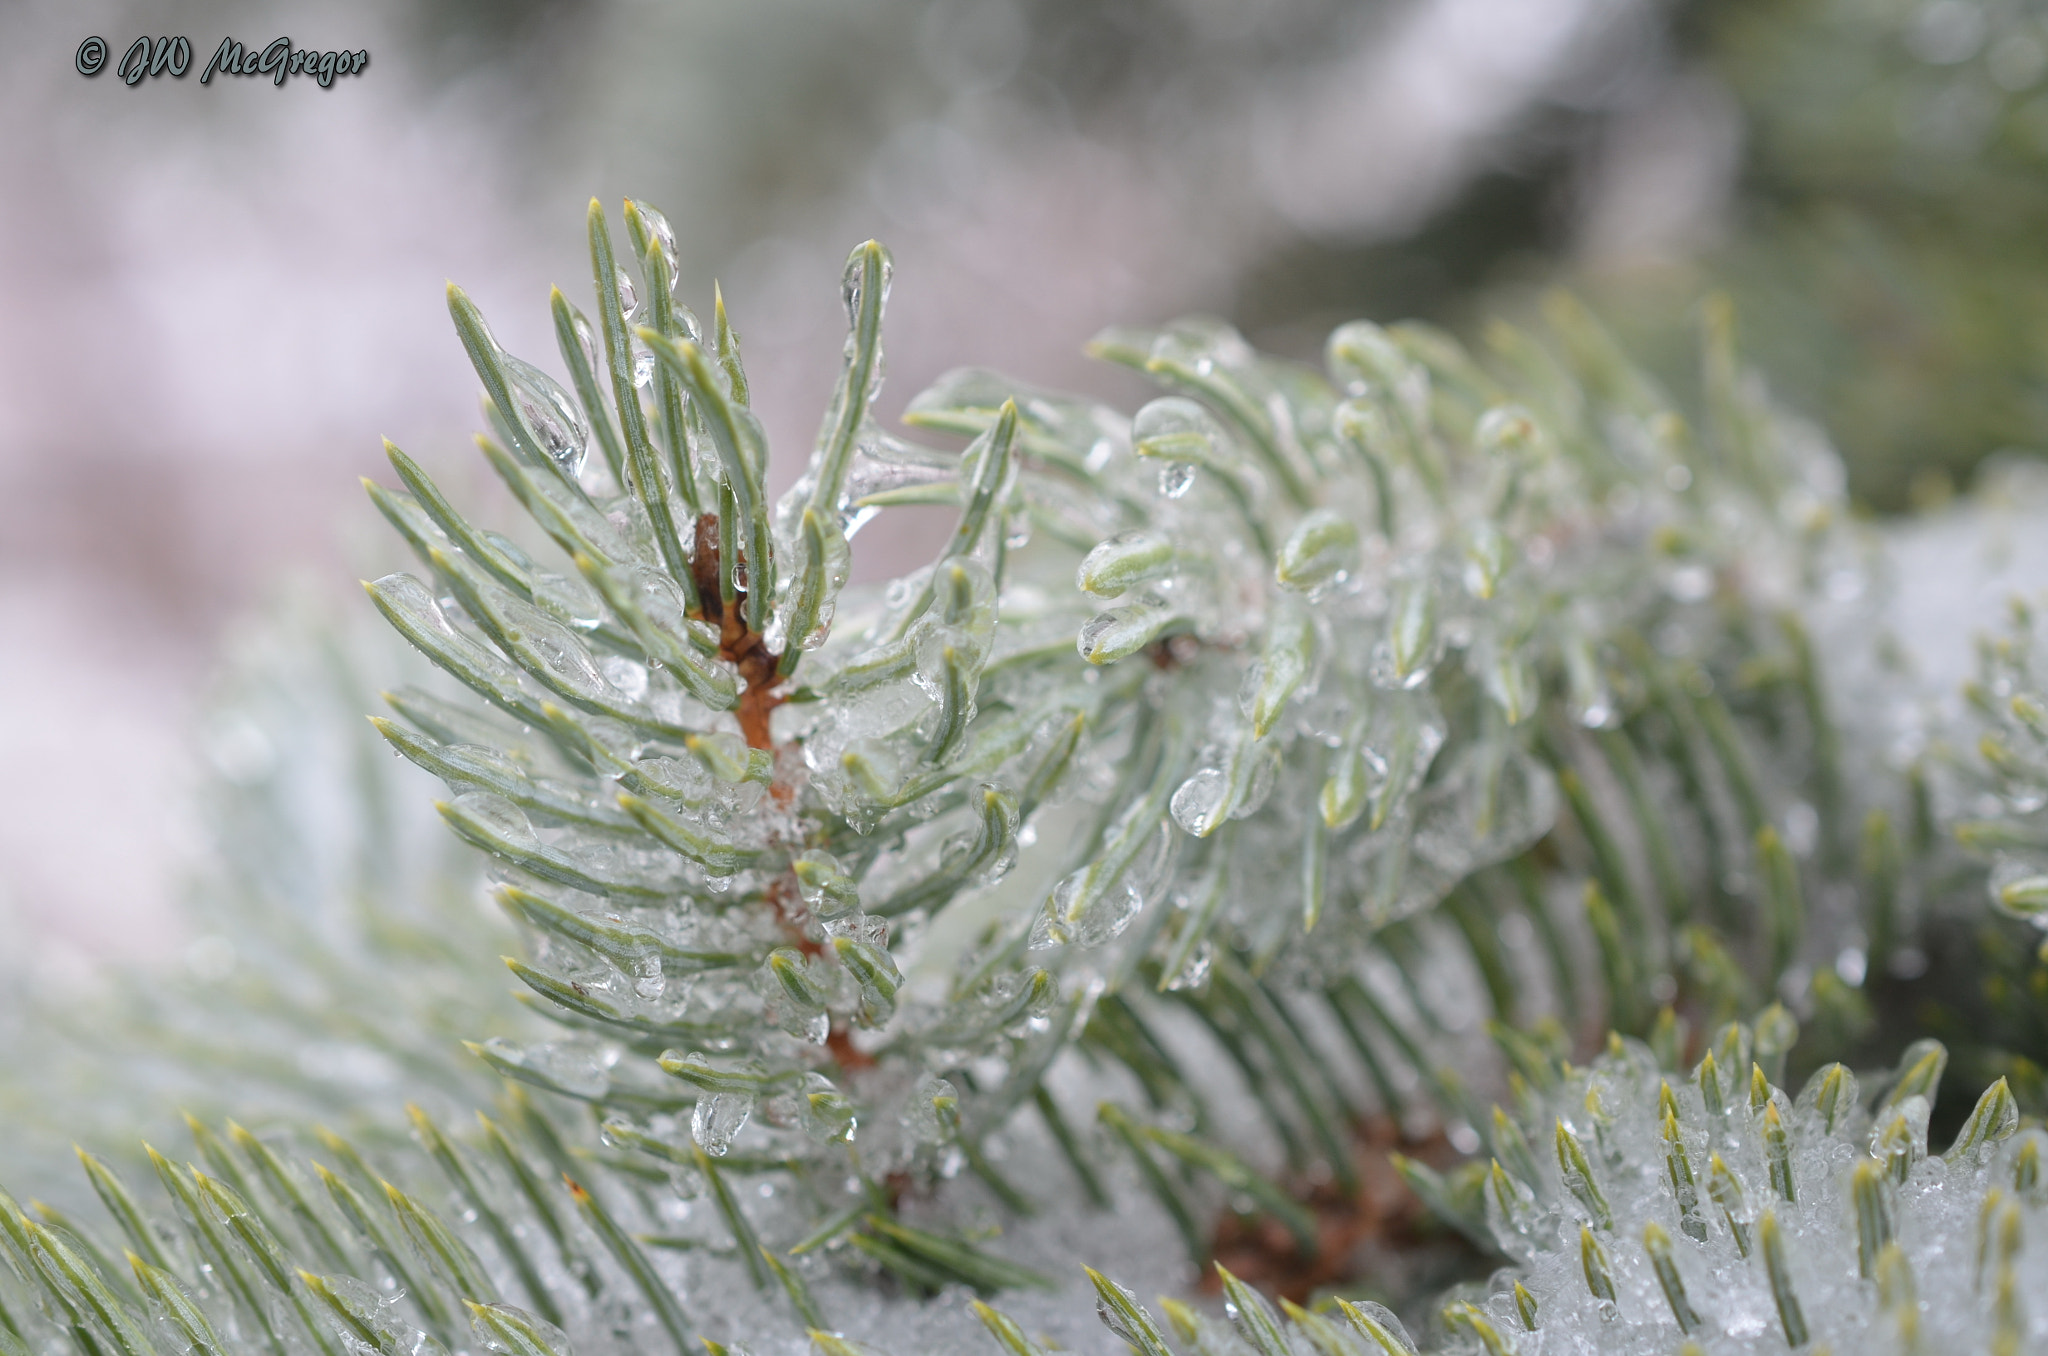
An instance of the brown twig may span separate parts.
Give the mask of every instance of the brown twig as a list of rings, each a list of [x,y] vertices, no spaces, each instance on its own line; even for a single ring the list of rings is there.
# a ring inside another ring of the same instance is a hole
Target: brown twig
[[[722,594],[723,570],[718,516],[706,513],[697,519],[692,567],[703,619],[720,626],[720,657],[736,665],[744,684],[737,712],[742,734],[750,748],[772,749],[771,720],[772,711],[785,700],[778,672],[780,656],[769,649],[763,636],[749,628],[744,617],[744,591],[736,591],[731,608],[726,608]]]
[[[697,518],[692,568],[703,619],[720,627],[720,657],[735,665],[744,684],[736,715],[748,747],[772,751],[771,715],[786,698],[778,672],[780,656],[769,649],[764,637],[747,626],[744,616],[745,591],[737,591],[729,608],[724,602],[719,518],[711,513]],[[766,886],[765,898],[775,910],[779,926],[792,945],[811,958],[823,956],[825,948],[803,928],[793,876],[786,873]],[[873,1068],[876,1059],[853,1045],[849,1029],[836,1024],[829,1032],[825,1046],[843,1070]],[[770,792],[785,802],[794,792],[778,780]]]

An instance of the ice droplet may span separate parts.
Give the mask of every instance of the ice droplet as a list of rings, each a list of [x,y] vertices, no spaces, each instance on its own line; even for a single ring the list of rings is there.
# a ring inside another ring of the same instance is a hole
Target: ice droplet
[[[1077,649],[1085,657],[1099,649],[1110,632],[1117,628],[1123,619],[1112,612],[1105,611],[1097,614],[1084,623],[1077,634]]]
[[[1361,1300],[1355,1306],[1397,1342],[1403,1350],[1411,1354],[1417,1351],[1415,1342],[1402,1322],[1391,1310],[1380,1304],[1367,1300]]]
[[[804,1076],[799,1097],[799,1123],[806,1134],[820,1142],[852,1143],[857,1133],[858,1120],[855,1106],[823,1075],[813,1072]]]
[[[482,823],[508,841],[524,845],[536,843],[531,825],[524,812],[511,801],[493,793],[474,791],[458,795],[453,802],[454,806]]]
[[[584,359],[593,374],[599,372],[597,347],[594,333],[589,321],[580,311],[571,306],[572,326]]]
[[[538,1340],[539,1349],[565,1354],[573,1350],[569,1338],[559,1327],[519,1308],[504,1303],[492,1303],[481,1307],[509,1317],[519,1326],[530,1329]],[[523,1342],[516,1346],[498,1335],[498,1329],[482,1320],[481,1314],[472,1318],[473,1331],[484,1347],[503,1356],[520,1356],[526,1348]],[[432,1350],[440,1344],[436,1343],[424,1350]],[[345,1278],[332,1278],[330,1284]]]
[[[1241,756],[1252,759],[1250,774],[1241,798],[1231,811],[1232,819],[1247,819],[1263,806],[1276,781],[1279,763],[1279,750],[1275,746],[1251,751]]]
[[[854,456],[848,466],[841,494],[841,512],[850,516],[872,512],[855,508],[856,501],[884,492],[907,487],[935,484],[960,478],[964,471],[958,458],[912,445],[886,434],[869,422],[863,425]]]
[[[589,700],[617,700],[619,695],[600,671],[592,654],[577,635],[566,626],[529,605],[509,600],[503,605],[508,620],[549,671],[564,684]]]
[[[619,1056],[615,1048],[578,1040],[543,1043],[520,1047],[500,1037],[492,1037],[484,1043],[493,1056],[518,1067],[533,1071],[545,1079],[576,1095],[594,1097],[602,1095],[610,1086],[609,1070]]]
[[[1160,467],[1158,482],[1160,493],[1168,498],[1177,499],[1184,497],[1196,481],[1197,467],[1191,463],[1171,462]]]
[[[517,415],[552,460],[572,477],[580,473],[588,451],[590,431],[581,411],[569,393],[549,375],[523,360],[507,354],[501,356]]]
[[[855,251],[848,261],[843,277],[843,296],[850,325],[858,329],[862,298],[862,280],[866,252],[864,248]],[[886,305],[893,277],[893,260],[887,252],[883,251],[881,257],[880,279],[881,283],[881,302]]]
[[[858,888],[837,858],[821,849],[811,849],[793,864],[801,898],[806,906],[821,919],[833,919],[858,910],[860,905]]]
[[[622,266],[615,269],[615,284],[619,303],[625,320],[629,322],[634,318],[638,305],[637,292],[630,278]]]
[[[728,1152],[733,1141],[751,1115],[755,1099],[750,1095],[734,1092],[705,1093],[697,1103],[692,1112],[691,1129],[693,1138],[711,1157],[722,1157]]]
[[[661,212],[643,202],[635,200],[633,206],[636,213],[657,244],[663,256],[666,268],[668,290],[673,293],[677,284],[678,274],[678,255],[674,232],[670,224]]]
[[[915,1138],[925,1142],[937,1142],[950,1137],[957,1128],[959,1094],[955,1085],[946,1079],[927,1074],[917,1086],[909,1108],[904,1114],[904,1123]]]
[[[1085,872],[1077,872],[1061,882],[1043,905],[1034,921],[1028,940],[1029,950],[1044,950],[1065,944],[1071,940],[1071,934],[1064,921],[1061,902],[1062,891],[1071,900],[1072,888],[1078,888],[1078,881]]]
[[[1170,803],[1170,812],[1175,821],[1188,833],[1197,837],[1206,836],[1216,825],[1227,788],[1227,778],[1219,768],[1204,768],[1191,775],[1175,792]]]
[[[653,379],[656,361],[651,351],[636,345],[633,362],[633,382],[636,388],[643,390],[649,388]]]
[[[1181,991],[1199,988],[1205,982],[1213,962],[1214,950],[1210,942],[1205,940],[1197,946],[1181,969],[1167,984],[1168,991]]]
[[[1116,1307],[1112,1307],[1105,1298],[1097,1298],[1096,1311],[1103,1324],[1119,1339],[1135,1350],[1144,1351],[1155,1345],[1138,1332],[1125,1319]],[[1113,1281],[1109,1281],[1134,1311],[1139,1308],[1134,1295],[1128,1289]]]
[[[1075,938],[1085,948],[1095,948],[1106,944],[1122,934],[1143,907],[1143,897],[1135,887],[1127,883],[1119,883],[1091,903],[1077,922]]]
[[[605,618],[605,608],[595,591],[582,580],[546,571],[535,570],[532,577],[535,603],[550,615],[580,630],[595,630]]]

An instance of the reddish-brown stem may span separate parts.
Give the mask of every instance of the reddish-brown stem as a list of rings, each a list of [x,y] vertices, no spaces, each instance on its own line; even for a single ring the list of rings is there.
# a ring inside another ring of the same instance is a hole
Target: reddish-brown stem
[[[835,1025],[829,1031],[825,1047],[832,1055],[841,1069],[849,1071],[873,1068],[877,1062],[873,1056],[857,1048],[852,1042],[850,1029],[842,1025]]]
[[[744,683],[736,716],[749,748],[772,750],[771,715],[785,698],[778,673],[780,656],[770,650],[764,637],[749,628],[744,617],[744,592],[736,592],[731,608],[726,608],[722,594],[722,567],[719,519],[715,514],[703,514],[696,520],[693,574],[703,618],[720,628],[720,657],[735,665]],[[802,928],[793,875],[785,874],[769,884],[764,897],[775,910],[780,928],[793,946],[812,958],[823,955],[825,948]],[[847,1027],[833,1026],[825,1045],[842,1070],[873,1068],[876,1059],[853,1044]],[[770,792],[785,802],[793,792],[778,780]]]
[[[750,748],[771,749],[771,712],[785,699],[779,689],[779,656],[769,649],[764,637],[748,628],[744,615],[745,592],[736,592],[731,609],[725,607],[721,592],[722,570],[719,520],[715,514],[703,514],[696,520],[693,572],[703,618],[720,627],[720,657],[735,664],[744,683],[737,712],[742,734]]]

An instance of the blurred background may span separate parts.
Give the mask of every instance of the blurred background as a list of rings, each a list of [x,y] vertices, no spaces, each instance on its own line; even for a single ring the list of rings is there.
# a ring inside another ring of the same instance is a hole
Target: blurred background
[[[647,199],[675,224],[685,295],[703,312],[717,277],[741,332],[780,487],[800,471],[839,361],[838,269],[852,244],[879,236],[895,253],[885,415],[946,368],[969,362],[1134,403],[1137,388],[1079,355],[1101,325],[1214,311],[1269,348],[1313,361],[1328,327],[1349,317],[1428,317],[1465,333],[1558,282],[1580,290],[1674,386],[1690,382],[1689,317],[1710,289],[1735,295],[1746,349],[1785,400],[1826,424],[1847,456],[1856,500],[1876,514],[1941,502],[1987,454],[2048,443],[2048,5],[2032,0],[358,0],[345,4],[8,2],[0,14],[0,746],[0,913],[48,974],[181,945],[175,883],[204,845],[192,789],[203,768],[236,757],[235,741],[199,727],[210,674],[246,619],[290,582],[340,612],[363,607],[349,581],[404,565],[353,479],[382,473],[381,435],[459,482],[475,462],[476,384],[445,317],[443,281],[462,282],[510,349],[555,370],[547,284],[590,307],[581,222],[588,197]],[[197,76],[223,36],[257,47],[280,35],[302,48],[370,50],[370,68],[333,86]],[[112,68],[137,36],[190,38],[193,73],[125,87]],[[862,535],[857,569],[870,578],[926,553],[929,525],[909,516]],[[109,70],[83,79],[72,57],[89,34],[110,44]]]

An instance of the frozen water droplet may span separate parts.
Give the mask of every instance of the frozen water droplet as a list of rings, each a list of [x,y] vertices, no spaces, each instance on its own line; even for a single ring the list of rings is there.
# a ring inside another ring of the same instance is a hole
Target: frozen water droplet
[[[1101,649],[1108,635],[1119,627],[1124,619],[1113,611],[1105,611],[1092,617],[1082,625],[1077,636],[1077,648],[1084,657]]]
[[[567,1334],[553,1324],[514,1306],[499,1303],[481,1306],[512,1319],[514,1324],[531,1330],[538,1342],[538,1349],[565,1354],[573,1350]],[[472,1318],[473,1331],[484,1347],[503,1356],[522,1356],[525,1351],[533,1350],[522,1341],[517,1344],[506,1341],[491,1324],[486,1323],[479,1315]],[[440,1348],[440,1344],[428,1338],[421,1355]],[[331,1278],[329,1285],[344,1278]]]
[[[517,805],[501,796],[485,792],[470,792],[455,797],[454,807],[481,822],[506,840],[523,845],[535,843],[531,825],[525,814]]]
[[[582,580],[546,571],[535,570],[533,574],[536,604],[552,615],[581,630],[594,630],[604,619],[605,609],[596,592]]]
[[[928,451],[890,437],[869,423],[863,426],[855,453],[848,467],[841,494],[842,506],[850,506],[853,502],[885,491],[911,486],[931,484],[956,479],[962,473],[958,459]]]
[[[1205,939],[1195,949],[1179,972],[1169,981],[1167,988],[1172,991],[1180,991],[1198,988],[1205,982],[1213,963],[1214,951],[1212,944]]]
[[[653,380],[656,362],[653,353],[645,348],[636,345],[633,362],[633,381],[636,388],[645,390],[649,388]]]
[[[806,906],[820,918],[833,919],[859,909],[860,900],[857,887],[836,857],[820,849],[814,849],[801,856],[794,865],[800,894]]]
[[[1063,918],[1062,895],[1070,901],[1084,872],[1078,872],[1059,883],[1034,920],[1027,946],[1032,950],[1043,950],[1066,944],[1072,938]]]
[[[572,477],[581,471],[588,449],[591,433],[579,407],[566,389],[545,372],[507,353],[501,357],[518,417],[527,430],[533,434],[549,457]]]
[[[609,1070],[619,1057],[617,1049],[592,1042],[573,1040],[538,1044],[520,1047],[499,1037],[493,1037],[483,1043],[493,1056],[515,1066],[530,1070],[574,1095],[599,1097],[610,1087]]]
[[[1120,882],[1091,903],[1077,923],[1075,938],[1085,949],[1104,945],[1118,937],[1142,909],[1144,899],[1135,886]]]
[[[1150,1342],[1130,1325],[1116,1307],[1112,1307],[1105,1299],[1098,1298],[1096,1308],[1097,1315],[1113,1335],[1133,1349],[1141,1351],[1149,1349],[1154,1343]],[[1140,1309],[1134,1296],[1128,1289],[1113,1281],[1109,1282],[1134,1311]]]
[[[907,1129],[920,1141],[935,1142],[948,1138],[957,1130],[959,1093],[949,1080],[927,1074],[918,1085],[903,1119]]]
[[[571,312],[573,329],[584,360],[593,374],[599,372],[597,346],[593,330],[587,318],[579,311],[572,307]]]
[[[862,288],[866,251],[864,247],[855,251],[848,261],[843,277],[843,295],[850,326],[858,327],[863,294]],[[880,272],[881,302],[886,305],[893,277],[893,260],[887,252],[882,251]]]
[[[514,541],[504,535],[485,528],[480,534],[499,551],[524,569],[531,571],[536,568],[535,563],[530,555]]]
[[[691,1129],[693,1138],[711,1157],[722,1157],[728,1152],[733,1141],[751,1115],[755,1099],[750,1095],[734,1092],[705,1093],[692,1111]]]
[[[615,282],[618,300],[625,320],[631,322],[634,318],[638,305],[637,292],[631,279],[623,268],[616,268]]]
[[[663,256],[667,274],[667,284],[671,294],[676,289],[678,274],[678,253],[673,229],[663,214],[645,203],[635,200],[633,205],[636,213],[655,241]]]
[[[1197,468],[1193,463],[1171,462],[1161,467],[1158,478],[1159,493],[1169,498],[1178,499],[1186,495],[1196,480]]]
[[[1143,897],[1150,897],[1168,880],[1182,840],[1167,823],[1162,821],[1149,846],[1141,851],[1127,870],[1125,878]]]
[[[1252,758],[1251,772],[1242,799],[1232,808],[1231,816],[1234,820],[1248,818],[1264,805],[1276,781],[1280,750],[1274,748],[1253,750],[1243,756]]]
[[[1367,1300],[1361,1300],[1354,1305],[1397,1342],[1402,1349],[1411,1355],[1417,1351],[1416,1344],[1401,1320],[1391,1310],[1380,1304]]]
[[[1227,779],[1221,769],[1204,768],[1189,777],[1175,792],[1170,803],[1170,811],[1174,819],[1186,832],[1197,837],[1206,836],[1216,826],[1227,789]]]
[[[529,605],[508,600],[502,608],[519,636],[558,680],[587,699],[615,701],[621,697],[600,671],[591,652],[578,636],[566,626]]]

